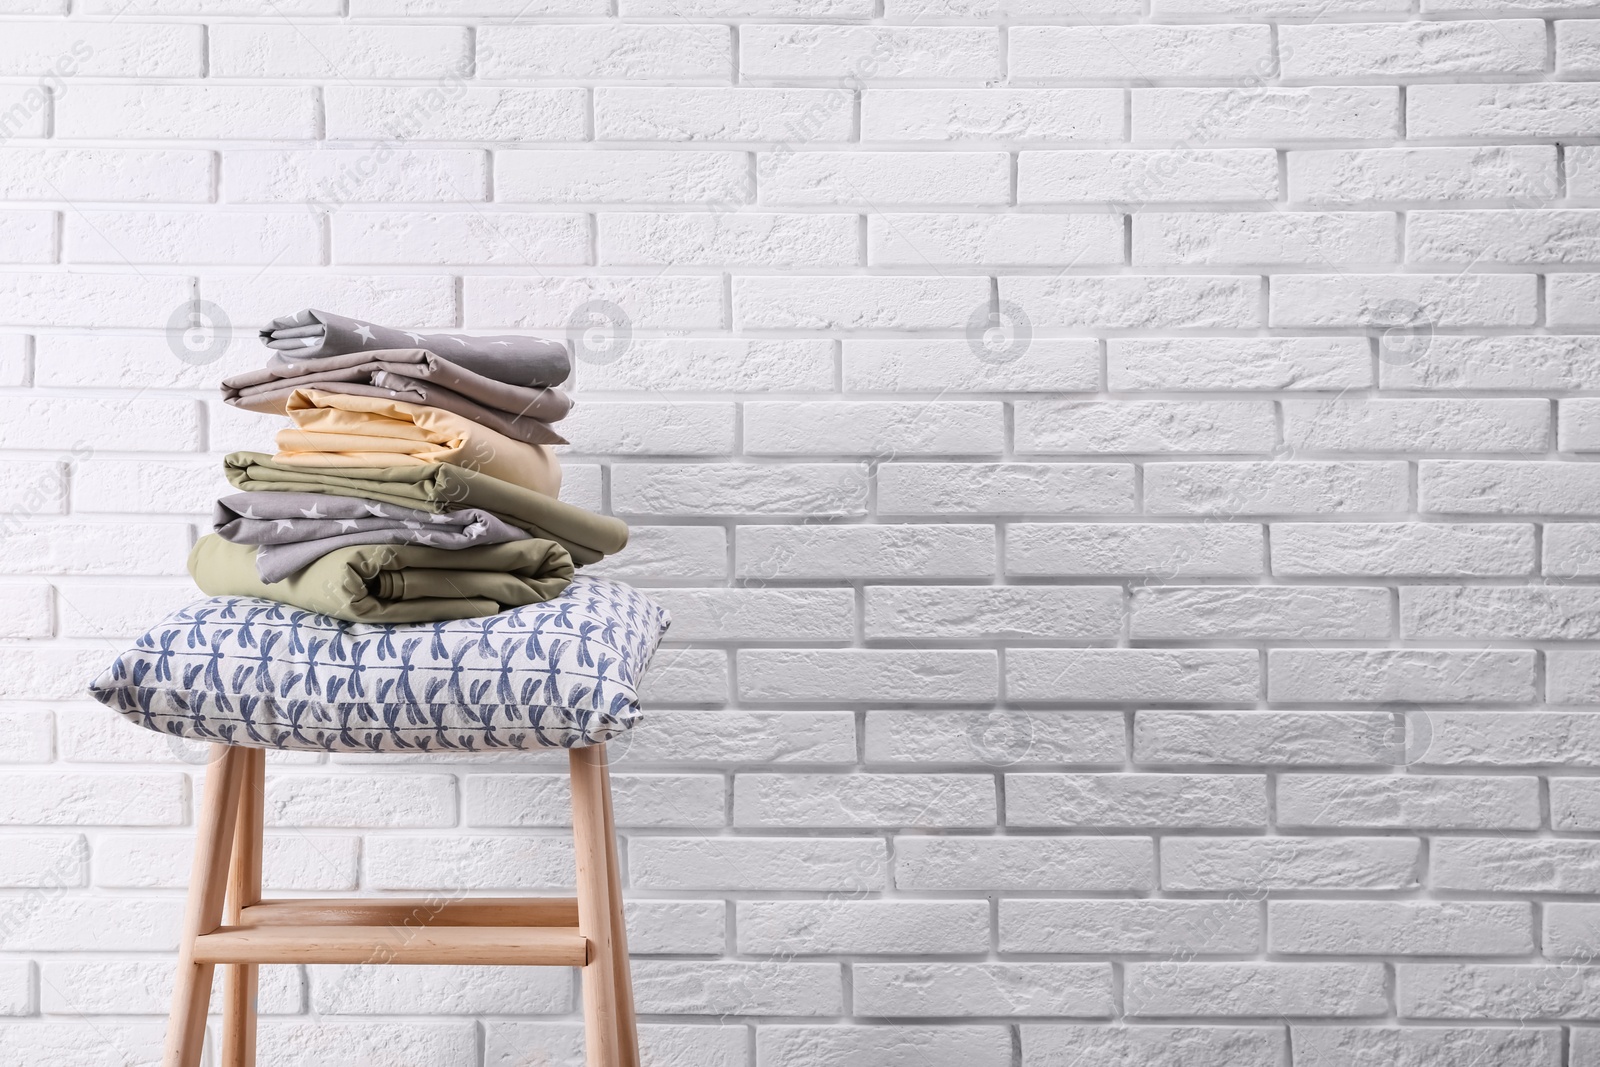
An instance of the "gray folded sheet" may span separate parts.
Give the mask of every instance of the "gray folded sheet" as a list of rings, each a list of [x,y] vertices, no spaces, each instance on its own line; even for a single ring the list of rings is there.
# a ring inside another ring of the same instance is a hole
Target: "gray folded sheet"
[[[288,396],[297,388],[314,387],[329,392],[366,395],[441,408],[479,422],[517,440],[538,444],[566,443],[549,425],[567,415],[574,404],[561,388],[519,386],[488,378],[423,349],[410,348],[354,353],[311,359],[274,352],[264,367],[237,375],[221,383],[225,402],[249,410],[283,414]]]
[[[372,500],[307,493],[263,491],[232,494],[216,501],[214,531],[228,542],[260,546],[256,556],[257,572],[262,582],[271,583],[286,579],[335,549],[364,544],[412,544],[443,549],[458,549],[527,539],[529,534],[478,508],[436,514]]]
[[[309,309],[273,320],[271,326],[259,332],[266,346],[302,359],[388,349],[420,348],[443,356],[459,366],[496,381],[525,386],[555,386],[566,380],[572,370],[566,347],[557,342],[512,335],[482,336],[449,333],[427,334],[391,328],[314,309]]]

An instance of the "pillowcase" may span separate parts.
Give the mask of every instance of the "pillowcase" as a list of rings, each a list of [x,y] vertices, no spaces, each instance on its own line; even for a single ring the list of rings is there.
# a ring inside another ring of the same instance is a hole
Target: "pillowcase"
[[[256,597],[215,597],[184,608],[154,627],[113,663],[89,689],[92,696],[143,727],[184,739],[264,748],[372,752],[472,752],[600,744],[626,731],[640,719],[638,682],[671,620],[663,607],[623,583],[580,575],[555,599],[486,617],[407,625],[352,623]]]

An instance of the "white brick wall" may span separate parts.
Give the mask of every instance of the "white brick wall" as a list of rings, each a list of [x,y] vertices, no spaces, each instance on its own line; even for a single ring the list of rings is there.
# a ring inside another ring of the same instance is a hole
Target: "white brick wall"
[[[309,304],[407,326],[554,333],[594,301],[621,326],[577,363],[565,496],[629,520],[634,544],[595,570],[654,588],[678,620],[649,680],[651,719],[619,747],[616,781],[643,1040],[651,1067],[1468,1067],[1600,1067],[1600,467],[1600,4],[1579,0],[284,0],[0,0],[0,933],[0,1065],[136,1067],[155,1065],[205,752],[127,727],[81,694],[118,646],[191,593],[181,563],[219,490],[221,453],[269,444],[273,420],[220,405],[215,381],[262,358],[253,328]],[[266,877],[274,893],[558,893],[573,880],[561,759],[532,753],[460,764],[292,754],[272,759]],[[262,1064],[277,1067],[576,1067],[582,1059],[576,983],[564,972],[269,967],[263,980]],[[232,323],[210,360],[179,360],[169,325],[198,296]]]

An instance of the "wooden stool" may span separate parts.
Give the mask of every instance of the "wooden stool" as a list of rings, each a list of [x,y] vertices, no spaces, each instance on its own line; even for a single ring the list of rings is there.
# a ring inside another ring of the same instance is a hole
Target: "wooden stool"
[[[621,895],[608,766],[604,745],[569,749],[577,880],[577,898],[419,899],[261,899],[265,749],[219,746],[206,777],[163,1066],[199,1067],[215,967],[226,967],[220,1067],[254,1067],[258,965],[300,963],[381,964],[533,965],[581,967],[588,1067],[638,1067],[639,1055]]]

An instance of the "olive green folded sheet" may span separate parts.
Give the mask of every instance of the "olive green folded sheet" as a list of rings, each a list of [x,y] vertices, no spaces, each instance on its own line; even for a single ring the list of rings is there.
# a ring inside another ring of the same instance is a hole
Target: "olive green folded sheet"
[[[621,520],[588,511],[546,495],[473,470],[446,463],[432,463],[412,466],[316,468],[279,461],[264,453],[236,452],[224,458],[225,473],[231,485],[242,491],[288,491],[359,497],[435,513],[465,508],[480,508],[536,537],[555,541],[567,550],[576,566],[591,564],[624,548],[629,530]]]
[[[235,544],[213,534],[200,538],[187,561],[192,577],[207,596],[257,596],[352,622],[381,623],[419,623],[494,615],[513,607],[543,602],[559,596],[570,583],[575,571],[570,556],[559,544],[540,538],[451,550],[415,545],[359,545],[333,550],[287,579],[271,583],[261,582],[256,565],[256,546]]]

